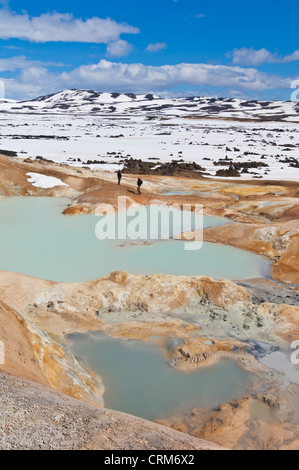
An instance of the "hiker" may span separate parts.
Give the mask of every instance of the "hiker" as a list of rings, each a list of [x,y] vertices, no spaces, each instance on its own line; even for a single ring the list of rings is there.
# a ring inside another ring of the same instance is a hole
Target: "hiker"
[[[117,173],[118,181],[118,185],[120,185],[122,177],[122,173],[119,169]]]
[[[137,184],[137,189],[139,196],[141,193],[141,189],[140,191],[141,186],[143,183],[143,181],[139,178],[138,177]]]

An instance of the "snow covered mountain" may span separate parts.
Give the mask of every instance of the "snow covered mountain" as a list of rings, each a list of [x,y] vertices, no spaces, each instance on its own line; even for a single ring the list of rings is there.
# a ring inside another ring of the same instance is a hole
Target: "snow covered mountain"
[[[88,90],[66,90],[59,93],[40,97],[30,101],[15,101],[3,100],[0,104],[0,150],[11,158],[44,159],[76,167],[87,166],[96,171],[100,169],[112,171],[123,169],[130,159],[144,162],[147,166],[168,164],[174,161],[199,166],[205,169],[207,175],[221,178],[231,165],[238,169],[238,178],[248,179],[255,178],[298,180],[299,164],[298,144],[299,140],[299,103],[289,102],[270,102],[198,97],[167,99],[150,94],[144,95],[109,93],[100,93]]]
[[[96,115],[111,114],[124,115],[122,114],[139,115],[152,119],[166,116],[177,117],[220,118],[225,119],[258,121],[299,122],[299,102],[243,100],[228,98],[219,98],[197,97],[165,99],[152,94],[138,95],[131,93],[124,94],[114,93],[102,93],[89,90],[66,90],[55,94],[40,97],[30,101],[6,101],[0,102],[0,112],[17,113],[30,113],[66,114],[70,113]]]

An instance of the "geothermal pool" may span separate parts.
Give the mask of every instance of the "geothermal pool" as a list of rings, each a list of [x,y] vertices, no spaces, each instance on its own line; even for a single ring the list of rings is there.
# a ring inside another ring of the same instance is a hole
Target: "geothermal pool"
[[[155,419],[168,417],[197,408],[211,409],[235,399],[240,399],[246,395],[257,376],[242,369],[234,360],[222,360],[214,366],[189,372],[182,372],[170,367],[158,348],[155,344],[145,343],[138,341],[125,341],[113,339],[96,332],[87,334],[70,335],[72,353],[84,360],[87,365],[101,376],[105,387],[104,402],[105,407],[135,415],[147,419]]]
[[[121,240],[98,240],[95,235],[96,222],[101,218],[92,215],[64,216],[62,212],[68,204],[67,199],[25,197],[0,199],[0,270],[18,272],[53,281],[78,282],[90,280],[104,276],[115,270],[122,270],[134,274],[144,274],[149,275],[157,273],[179,275],[203,275],[219,279],[245,279],[269,276],[269,263],[263,258],[248,252],[223,245],[205,243],[200,251],[184,251],[184,241],[176,240],[164,240],[152,241],[149,245],[143,242],[131,243]],[[210,227],[228,223],[224,218],[204,216],[204,227]]]

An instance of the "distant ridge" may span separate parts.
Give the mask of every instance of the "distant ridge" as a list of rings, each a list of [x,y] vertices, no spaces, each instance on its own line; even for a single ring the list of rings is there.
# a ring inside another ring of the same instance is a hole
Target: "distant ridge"
[[[74,89],[43,96],[27,101],[8,101],[0,102],[0,112],[23,113],[57,113],[61,114],[70,113],[102,115],[107,114],[115,114],[119,115],[132,114],[141,115],[153,118],[161,116],[207,118],[217,118],[233,120],[241,120],[289,122],[299,122],[299,103],[288,101],[270,101],[244,100],[229,98],[193,97],[183,98],[162,98],[154,94],[112,93],[98,92],[91,90]]]

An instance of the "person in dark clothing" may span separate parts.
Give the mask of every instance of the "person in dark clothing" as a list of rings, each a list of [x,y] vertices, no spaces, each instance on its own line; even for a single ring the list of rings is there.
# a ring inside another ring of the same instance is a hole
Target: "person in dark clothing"
[[[118,185],[120,185],[122,177],[122,173],[119,169],[117,173],[118,181]]]
[[[141,187],[143,183],[143,181],[139,178],[138,177],[137,184],[137,189],[139,196],[141,193]]]

